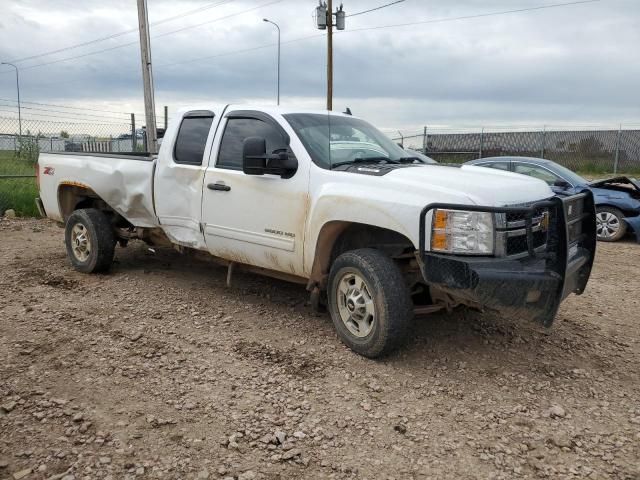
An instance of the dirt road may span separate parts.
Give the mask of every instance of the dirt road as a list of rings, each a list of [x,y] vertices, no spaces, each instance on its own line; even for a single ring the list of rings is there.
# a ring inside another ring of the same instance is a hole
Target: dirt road
[[[370,361],[353,354],[338,341],[328,317],[311,313],[304,288],[252,275],[237,275],[232,289],[224,287],[225,269],[184,258],[167,249],[151,253],[141,242],[116,251],[117,262],[109,275],[83,275],[72,270],[66,260],[61,229],[44,220],[0,220],[0,479],[135,479],[384,478],[549,478],[640,479],[640,246],[632,243],[600,244],[594,273],[586,294],[566,301],[552,330],[468,311],[416,320],[415,334],[406,349],[382,361]]]

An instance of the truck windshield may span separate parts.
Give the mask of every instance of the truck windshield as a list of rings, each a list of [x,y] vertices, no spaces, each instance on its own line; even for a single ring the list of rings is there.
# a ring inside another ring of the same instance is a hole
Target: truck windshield
[[[330,169],[340,165],[355,163],[375,163],[382,162],[391,163],[410,162],[417,160],[410,155],[377,129],[363,120],[346,116],[315,114],[284,114],[285,118],[291,125],[315,163],[322,168]]]

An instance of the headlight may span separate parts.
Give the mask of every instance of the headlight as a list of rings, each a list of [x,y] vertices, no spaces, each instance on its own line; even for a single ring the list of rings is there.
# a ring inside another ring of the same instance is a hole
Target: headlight
[[[435,209],[433,215],[431,237],[431,251],[449,253],[479,255],[492,255],[494,251],[494,227],[493,214],[486,212],[476,212],[441,209]]]

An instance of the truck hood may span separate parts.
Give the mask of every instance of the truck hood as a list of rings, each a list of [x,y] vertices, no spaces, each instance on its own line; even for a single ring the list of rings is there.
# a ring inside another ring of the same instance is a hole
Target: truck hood
[[[414,167],[396,169],[386,175],[386,179],[398,182],[401,189],[403,184],[418,189],[427,189],[431,191],[440,191],[450,197],[459,197],[463,195],[477,205],[496,206],[517,205],[542,200],[552,197],[554,193],[544,181],[523,175],[480,167],[466,166],[459,167],[436,165],[423,165]]]

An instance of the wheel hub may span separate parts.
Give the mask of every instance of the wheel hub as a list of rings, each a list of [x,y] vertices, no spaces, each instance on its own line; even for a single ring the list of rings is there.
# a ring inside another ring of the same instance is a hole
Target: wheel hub
[[[600,212],[596,215],[597,225],[597,234],[599,237],[608,238],[613,237],[617,233],[620,228],[620,221],[617,216],[609,212]]]
[[[370,334],[373,328],[375,320],[375,306],[371,295],[370,290],[365,281],[360,275],[354,272],[347,272],[340,279],[338,283],[336,295],[340,317],[350,333],[359,338],[365,337]]]
[[[77,260],[83,262],[87,260],[91,252],[91,244],[86,227],[83,224],[79,223],[73,226],[71,234],[72,251]]]
[[[347,309],[352,313],[354,312],[355,308],[355,302],[352,300],[354,299],[349,298],[347,301]]]

